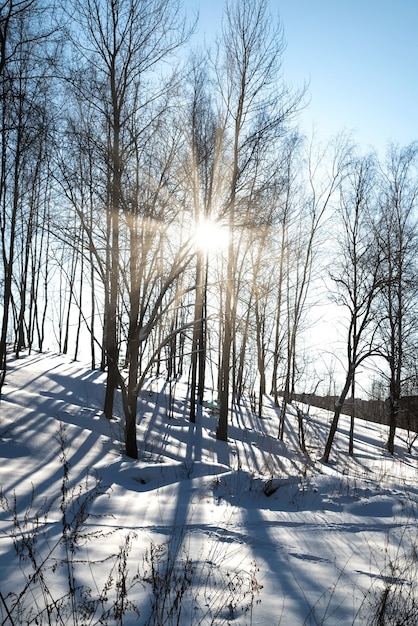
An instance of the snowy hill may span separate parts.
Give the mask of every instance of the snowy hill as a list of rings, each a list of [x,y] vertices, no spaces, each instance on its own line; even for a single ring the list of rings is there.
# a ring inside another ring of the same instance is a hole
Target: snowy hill
[[[32,354],[10,363],[1,405],[0,438],[0,614],[1,624],[61,624],[240,625],[395,624],[390,612],[395,610],[399,624],[418,624],[418,597],[413,593],[416,575],[417,451],[407,454],[407,433],[399,430],[394,458],[385,451],[386,427],[357,420],[354,458],[347,457],[349,420],[343,415],[329,465],[320,462],[331,415],[311,407],[304,419],[307,455],[299,450],[297,419],[292,406],[286,417],[284,442],[278,440],[279,413],[267,398],[262,420],[245,404],[235,409],[227,443],[216,441],[217,415],[209,401],[192,425],[188,420],[186,386],[181,382],[150,381],[140,401],[138,427],[139,461],[132,461],[123,454],[122,420],[106,421],[101,412],[104,394],[104,376],[61,356]]]

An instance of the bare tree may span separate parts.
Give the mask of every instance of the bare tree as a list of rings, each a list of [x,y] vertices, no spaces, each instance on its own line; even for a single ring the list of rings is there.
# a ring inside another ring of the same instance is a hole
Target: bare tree
[[[223,120],[222,124],[225,140],[230,147],[228,168],[229,184],[223,206],[229,226],[229,242],[225,281],[225,293],[219,391],[220,409],[217,438],[227,441],[230,386],[231,351],[234,335],[234,319],[237,303],[237,295],[234,288],[237,249],[234,240],[237,225],[247,223],[249,217],[245,213],[259,190],[270,180],[273,148],[285,133],[287,124],[300,106],[302,93],[291,94],[281,80],[280,72],[284,43],[282,27],[275,24],[268,13],[266,0],[241,0],[227,4],[222,37],[222,45],[218,52],[217,76],[223,111]]]
[[[85,99],[77,98],[65,118],[65,132],[61,134],[59,143],[57,142],[55,153],[55,177],[61,200],[61,213],[55,216],[54,227],[55,236],[68,248],[78,247],[79,264],[84,268],[80,281],[88,280],[90,312],[86,313],[86,298],[79,297],[78,313],[88,331],[90,339],[91,366],[94,370],[96,366],[96,349],[100,348],[102,369],[105,367],[103,343],[96,330],[97,320],[103,325],[103,309],[102,305],[104,286],[108,284],[106,271],[107,245],[107,228],[106,211],[102,209],[106,204],[106,159],[103,153],[103,145],[100,139],[101,129],[96,116]],[[71,92],[67,91],[69,101],[71,101]],[[62,209],[66,205],[68,216]]]
[[[263,418],[263,399],[267,391],[267,369],[268,347],[270,343],[270,338],[272,330],[272,326],[269,322],[271,317],[271,300],[270,295],[275,287],[276,276],[271,272],[271,248],[269,245],[269,241],[271,234],[271,228],[265,227],[260,229],[261,231],[259,241],[256,240],[257,246],[257,253],[252,263],[253,267],[252,284],[251,295],[249,303],[249,310],[254,307],[255,328],[254,332],[256,340],[256,346],[258,378],[258,417]],[[251,306],[253,300],[255,305]]]
[[[219,193],[219,180],[216,176],[219,170],[219,161],[221,157],[221,147],[219,139],[219,124],[210,91],[210,79],[208,73],[206,55],[192,55],[191,66],[184,120],[182,125],[186,134],[184,168],[185,199],[190,196],[192,226],[198,231],[212,220],[216,221],[219,217],[217,212],[216,199]],[[194,422],[196,418],[196,405],[203,402],[206,369],[207,321],[206,307],[208,287],[208,250],[197,240],[196,245],[196,277],[193,330],[191,352],[190,415],[190,421]]]
[[[273,392],[278,405],[277,377],[278,373],[278,359],[281,355],[284,364],[283,381],[283,393],[278,438],[283,439],[287,404],[293,400],[298,372],[298,349],[299,339],[307,313],[310,308],[309,296],[313,280],[318,272],[317,268],[320,246],[319,236],[325,220],[330,214],[335,195],[345,174],[347,159],[347,142],[344,136],[337,137],[324,147],[319,145],[316,152],[312,139],[305,156],[301,149],[303,145],[300,137],[295,134],[287,149],[286,165],[279,217],[279,279],[276,312],[275,347],[278,351],[273,360]]]
[[[271,390],[276,406],[279,406],[279,363],[284,357],[283,353],[286,336],[287,336],[285,318],[287,268],[289,267],[291,233],[292,225],[297,221],[295,214],[298,210],[298,202],[297,198],[300,192],[300,174],[302,158],[301,153],[302,137],[294,131],[284,144],[282,150],[283,155],[279,175],[279,182],[274,192],[275,198],[276,213],[273,219],[274,227],[274,239],[275,249],[273,253],[277,268],[276,273],[276,286],[274,312],[274,326],[273,333],[274,341],[272,349],[272,371]]]
[[[179,320],[183,295],[193,288],[186,282],[182,282],[181,278],[193,259],[193,245],[184,239],[182,224],[183,215],[179,205],[176,201],[174,188],[178,183],[175,175],[178,133],[170,134],[169,128],[174,126],[168,120],[158,119],[159,133],[155,133],[152,128],[148,129],[146,145],[137,145],[137,158],[125,196],[129,209],[124,211],[123,218],[128,235],[128,263],[121,275],[126,284],[128,328],[126,340],[127,349],[128,377],[122,382],[120,371],[117,376],[121,384],[127,428],[128,455],[134,457],[136,444],[135,433],[137,398],[142,385],[143,373],[149,369],[164,347],[170,344],[181,332],[174,320]],[[163,328],[161,339],[155,340],[156,329],[161,324]],[[145,351],[145,345],[155,345],[155,350]],[[166,322],[172,327],[164,328]],[[140,364],[140,354],[144,362]],[[181,329],[186,324],[180,323]]]
[[[107,188],[106,208],[108,237],[109,244],[105,272],[105,335],[104,339],[107,367],[107,378],[104,410],[107,417],[112,417],[114,392],[120,382],[118,367],[119,354],[118,337],[118,303],[120,283],[120,246],[121,214],[128,208],[128,199],[124,194],[124,183],[129,174],[129,161],[136,138],[149,126],[155,102],[167,91],[167,80],[159,82],[152,79],[164,59],[168,58],[185,40],[186,35],[177,0],[124,0],[120,2],[92,0],[75,0],[71,5],[72,14],[77,16],[77,28],[71,40],[83,63],[83,76],[88,81],[82,80],[80,70],[73,75],[72,83],[77,92],[87,98],[99,117],[107,142],[106,150]]]
[[[382,342],[382,354],[388,365],[389,371],[387,378],[389,390],[388,404],[389,410],[389,433],[386,447],[390,453],[394,454],[394,440],[399,418],[400,401],[403,390],[408,381],[409,369],[416,349],[417,335],[416,330],[418,318],[417,298],[418,294],[416,281],[417,269],[418,237],[416,212],[418,199],[417,168],[418,145],[414,143],[402,149],[392,146],[388,152],[386,165],[382,173],[382,190],[380,196],[380,215],[376,225],[376,237],[382,256],[382,270],[386,279],[385,288],[381,291],[378,303],[379,309],[383,317],[380,327]]]
[[[45,29],[43,22],[48,23],[48,12],[35,0],[9,1],[2,3],[0,14],[0,120],[1,127],[0,152],[0,244],[3,269],[2,293],[3,299],[0,345],[0,391],[5,379],[7,346],[11,303],[15,305],[15,326],[17,355],[25,343],[25,316],[31,242],[38,222],[37,217],[40,181],[48,178],[43,165],[47,162],[45,150],[48,140],[49,125],[51,118],[46,112],[49,85],[48,74],[50,56],[49,41],[50,30]],[[21,277],[17,277],[16,259],[20,256]],[[18,291],[13,292],[13,284],[18,284]]]
[[[347,310],[347,323],[346,366],[345,381],[335,406],[334,413],[322,460],[328,462],[341,411],[350,389],[354,384],[356,371],[361,363],[366,359],[377,353],[376,336],[378,325],[374,304],[382,287],[381,256],[376,243],[371,217],[374,207],[373,188],[375,164],[371,156],[354,160],[351,166],[351,170],[341,190],[341,205],[337,214],[341,216],[341,232],[338,252],[331,275],[336,287],[336,291],[333,300]]]
[[[45,11],[46,7],[41,5],[40,0],[3,0],[0,6],[0,80],[8,80],[8,67],[20,54],[22,50],[24,55],[28,45],[36,41],[43,40],[46,34],[45,29],[36,28],[40,26],[39,17],[44,12],[44,21],[47,16]],[[16,37],[16,24],[20,22],[22,24],[29,16],[36,25],[36,27],[30,30],[21,31],[21,37]]]

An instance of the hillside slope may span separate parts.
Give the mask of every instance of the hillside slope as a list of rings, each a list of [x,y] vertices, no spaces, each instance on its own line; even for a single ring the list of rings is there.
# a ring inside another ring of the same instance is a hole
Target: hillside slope
[[[262,420],[255,416],[245,402],[232,416],[228,444],[215,439],[217,417],[211,403],[202,409],[194,426],[187,419],[187,386],[182,382],[150,381],[140,400],[138,425],[139,461],[132,461],[123,454],[122,419],[106,420],[101,413],[105,376],[61,356],[35,354],[11,362],[1,406],[0,437],[0,483],[2,492],[0,518],[0,616],[2,624],[29,623],[37,614],[39,623],[122,624],[253,624],[258,625],[371,624],[385,597],[388,602],[381,619],[389,618],[390,605],[417,618],[416,601],[411,584],[416,573],[417,454],[407,454],[406,433],[400,430],[394,458],[385,452],[386,427],[357,420],[354,458],[348,458],[348,418],[342,417],[330,465],[320,463],[330,417],[327,412],[311,408],[304,421],[308,455],[299,451],[297,420],[292,407],[286,416],[285,441],[277,440],[279,414],[268,397]]]

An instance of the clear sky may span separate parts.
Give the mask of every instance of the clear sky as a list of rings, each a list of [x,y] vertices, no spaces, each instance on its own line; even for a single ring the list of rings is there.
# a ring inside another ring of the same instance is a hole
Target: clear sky
[[[284,79],[297,87],[309,80],[310,103],[302,118],[303,127],[309,132],[314,123],[318,137],[327,137],[344,129],[353,131],[355,139],[365,151],[371,147],[383,152],[389,140],[404,145],[418,138],[418,0],[269,0],[272,14],[279,14],[284,28],[287,47],[284,56]],[[220,25],[224,0],[183,0],[187,11],[200,10],[199,33],[204,32],[209,42]]]

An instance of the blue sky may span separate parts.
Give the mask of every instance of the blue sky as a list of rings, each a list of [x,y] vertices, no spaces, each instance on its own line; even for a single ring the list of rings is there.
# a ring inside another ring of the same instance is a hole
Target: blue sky
[[[318,136],[325,138],[344,129],[353,131],[355,139],[364,151],[373,148],[384,151],[389,140],[404,145],[418,138],[418,0],[270,0],[271,12],[280,15],[284,27],[287,46],[284,56],[284,79],[297,87],[306,80],[310,81],[310,105],[301,118],[304,129],[309,132],[314,124]],[[223,0],[184,0],[186,10],[200,9],[200,31],[206,33],[207,40],[211,39],[220,23],[224,4]]]

